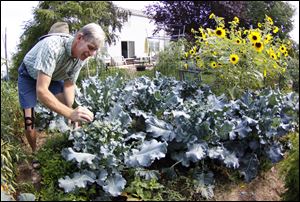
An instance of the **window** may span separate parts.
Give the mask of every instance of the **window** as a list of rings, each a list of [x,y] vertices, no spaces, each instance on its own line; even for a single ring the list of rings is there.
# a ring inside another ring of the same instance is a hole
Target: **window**
[[[159,41],[150,40],[149,42],[149,46],[150,52],[159,52],[159,45],[160,45]]]

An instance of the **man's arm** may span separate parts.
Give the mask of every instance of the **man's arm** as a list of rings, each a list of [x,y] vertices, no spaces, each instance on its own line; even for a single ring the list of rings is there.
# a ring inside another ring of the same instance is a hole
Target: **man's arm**
[[[74,104],[75,92],[75,84],[70,80],[65,80],[64,83],[64,98],[66,103],[65,103],[68,107],[72,108],[73,102]]]
[[[93,113],[89,111],[89,110],[85,108],[80,106],[78,107],[74,110],[70,107],[67,106],[59,101],[48,89],[51,82],[51,79],[52,78],[40,71],[39,72],[37,78],[36,90],[37,94],[37,98],[45,105],[52,110],[61,115],[73,121],[92,121],[93,119]]]

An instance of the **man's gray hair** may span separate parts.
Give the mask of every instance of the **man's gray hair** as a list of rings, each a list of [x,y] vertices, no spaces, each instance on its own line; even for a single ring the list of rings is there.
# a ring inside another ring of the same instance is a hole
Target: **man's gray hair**
[[[78,33],[82,33],[85,40],[90,42],[97,46],[97,48],[102,47],[104,46],[105,34],[105,33],[102,28],[98,24],[94,23],[89,23],[80,29]]]

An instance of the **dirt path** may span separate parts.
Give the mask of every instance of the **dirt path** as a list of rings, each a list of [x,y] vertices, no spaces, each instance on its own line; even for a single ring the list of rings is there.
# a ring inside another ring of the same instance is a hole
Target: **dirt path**
[[[280,201],[281,199],[280,195],[285,191],[283,178],[282,180],[280,176],[278,169],[275,164],[269,171],[262,174],[249,183],[245,183],[241,185],[232,185],[226,189],[223,188],[219,189],[216,186],[215,193],[215,200],[218,201]]]
[[[34,169],[31,161],[23,161],[18,167],[18,174],[16,180],[17,184],[30,183],[32,183],[37,191],[38,189],[39,191],[40,187],[41,177],[39,173],[38,169]],[[47,137],[47,134],[44,132],[39,132],[39,135],[37,141],[37,151],[39,150],[46,141]],[[23,145],[23,151],[30,155],[32,152],[30,147],[26,138],[24,136],[23,140],[24,144]]]

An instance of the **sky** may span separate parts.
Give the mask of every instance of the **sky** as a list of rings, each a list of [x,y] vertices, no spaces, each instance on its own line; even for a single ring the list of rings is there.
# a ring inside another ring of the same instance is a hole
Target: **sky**
[[[11,59],[12,53],[16,52],[17,48],[16,48],[20,41],[20,37],[24,30],[24,26],[26,22],[33,19],[33,8],[38,5],[38,1],[1,1],[1,57],[5,57],[4,49],[4,45],[5,27],[7,31],[7,40],[8,58]],[[117,5],[124,8],[130,8],[138,10],[142,10],[146,5],[153,4],[154,1],[112,1]],[[290,34],[293,39],[299,43],[299,1],[288,1],[292,4],[297,8],[294,18],[293,17],[294,23],[294,30]]]

